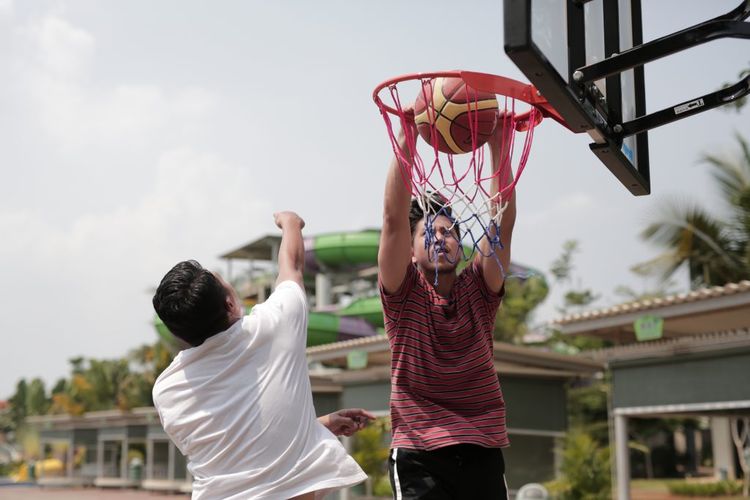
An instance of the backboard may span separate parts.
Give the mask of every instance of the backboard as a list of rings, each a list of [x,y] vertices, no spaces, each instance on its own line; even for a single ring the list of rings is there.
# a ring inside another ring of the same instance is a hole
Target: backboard
[[[592,138],[591,150],[633,195],[647,195],[650,191],[648,140],[646,130],[630,135],[624,134],[622,125],[645,115],[645,85],[642,65],[592,81],[582,81],[580,69],[642,44],[641,0],[504,0],[504,23],[505,51],[510,58],[563,118],[573,132],[587,132]]]

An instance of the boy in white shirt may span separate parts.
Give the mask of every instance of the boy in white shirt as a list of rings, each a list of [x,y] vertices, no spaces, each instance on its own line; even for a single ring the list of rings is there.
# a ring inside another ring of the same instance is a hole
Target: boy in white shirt
[[[204,269],[195,261],[180,262],[164,276],[152,301],[156,312],[172,333],[194,347],[180,352],[154,384],[153,398],[165,431],[188,460],[188,467],[193,477],[193,499],[320,499],[328,492],[357,484],[367,477],[334,435],[350,435],[362,428],[373,415],[361,409],[341,410],[316,420],[306,360],[307,306],[302,277],[304,249],[301,231],[305,222],[293,211],[274,214],[276,225],[283,230],[278,259],[279,271],[275,290],[265,302],[254,307],[250,315],[245,316],[238,296],[222,278]]]

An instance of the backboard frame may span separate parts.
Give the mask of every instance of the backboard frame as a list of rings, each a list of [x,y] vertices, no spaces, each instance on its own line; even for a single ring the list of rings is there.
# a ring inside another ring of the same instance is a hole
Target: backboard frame
[[[586,86],[576,84],[573,77],[575,72],[586,65],[586,32],[584,10],[585,0],[559,0],[565,4],[567,47],[567,74],[563,76],[532,39],[532,3],[539,0],[504,0],[504,13],[505,52],[539,91],[552,105],[567,123],[569,129],[576,133],[587,132],[595,142],[590,146],[592,151],[633,195],[646,195],[650,193],[650,173],[647,132],[643,131],[635,135],[635,153],[623,146],[625,137],[616,133],[613,128],[622,122],[622,87],[619,74],[606,77],[606,101],[594,84]],[[618,0],[602,0],[603,12],[604,58],[620,52],[620,27],[618,9]],[[633,68],[635,115],[639,117],[646,114],[645,83],[643,65]],[[629,0],[631,8],[632,32],[632,46],[637,47],[643,43],[641,12],[641,0]]]
[[[750,0],[742,0],[737,7],[724,14],[643,44],[641,0],[504,0],[505,52],[558,112],[573,132],[588,132],[594,141],[590,149],[634,195],[648,194],[650,190],[650,173],[647,131],[750,96],[750,74],[744,74],[737,83],[725,85],[720,89],[648,114],[645,109],[645,83],[643,66],[647,63],[704,43],[724,38],[750,39]],[[533,41],[532,5],[536,2],[544,8],[537,11],[538,35],[553,58],[560,58],[561,43],[566,50],[564,68],[556,67]],[[621,13],[626,16],[621,24],[619,17]],[[557,45],[550,44],[550,33]],[[629,93],[623,99],[623,88]],[[622,104],[627,101],[627,110]]]

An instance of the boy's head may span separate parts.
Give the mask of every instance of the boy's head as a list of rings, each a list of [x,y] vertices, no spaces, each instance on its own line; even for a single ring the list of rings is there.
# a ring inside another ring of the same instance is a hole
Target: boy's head
[[[205,269],[195,260],[179,262],[161,280],[152,301],[156,313],[173,334],[193,346],[201,345],[206,339],[227,329],[233,323],[243,315],[240,301],[233,289],[219,276]]]
[[[425,227],[425,215],[416,198],[412,199],[409,216],[412,241],[412,260],[422,272],[439,273],[455,272],[461,256],[460,229],[458,222],[453,218],[450,206],[445,206],[445,200],[440,194],[432,193],[428,199],[429,207],[428,228]],[[428,246],[424,243],[428,237]]]

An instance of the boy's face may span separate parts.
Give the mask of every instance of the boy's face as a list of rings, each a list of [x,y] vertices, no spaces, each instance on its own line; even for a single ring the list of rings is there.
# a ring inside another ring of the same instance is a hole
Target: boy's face
[[[226,306],[230,320],[233,322],[234,320],[239,319],[244,315],[244,308],[240,299],[236,292],[231,285],[224,280],[221,276],[214,272],[214,275],[219,281],[227,292],[226,301]]]
[[[450,219],[442,214],[432,219],[432,226],[434,233],[430,246],[425,249],[425,241],[426,235],[424,218],[416,224],[412,245],[412,261],[424,272],[435,273],[433,272],[444,273],[455,272],[460,258],[461,245],[458,239],[456,229]]]

